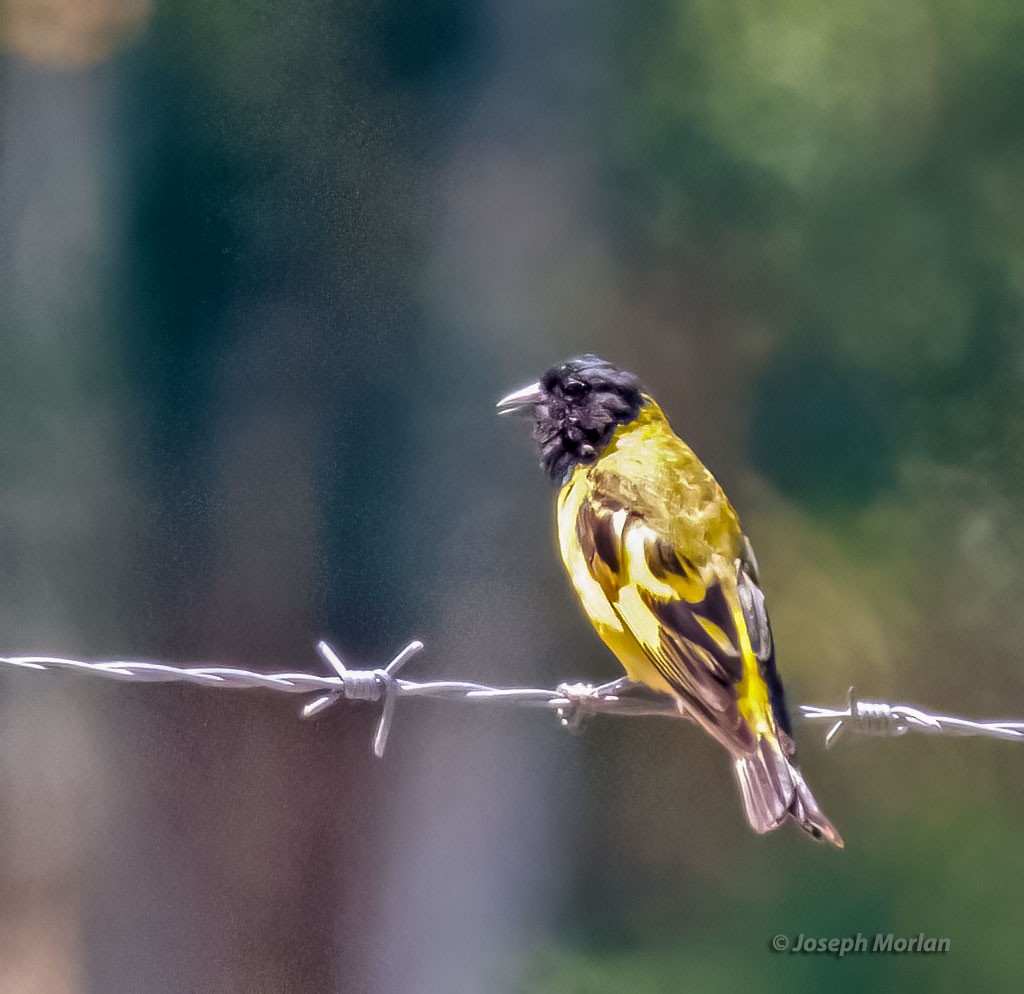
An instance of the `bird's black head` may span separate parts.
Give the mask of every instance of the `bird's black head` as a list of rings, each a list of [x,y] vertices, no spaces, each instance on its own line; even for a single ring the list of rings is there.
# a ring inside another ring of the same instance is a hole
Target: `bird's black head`
[[[528,413],[534,417],[534,437],[540,449],[542,466],[554,481],[560,482],[576,464],[594,462],[609,443],[617,427],[632,421],[637,417],[643,402],[642,388],[635,375],[593,355],[582,355],[568,360],[548,370],[540,381],[505,397],[498,404],[499,413]]]

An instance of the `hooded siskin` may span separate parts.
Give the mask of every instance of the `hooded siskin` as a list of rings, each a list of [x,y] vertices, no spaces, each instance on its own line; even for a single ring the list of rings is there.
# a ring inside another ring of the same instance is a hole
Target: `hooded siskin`
[[[815,801],[795,763],[795,749],[782,685],[776,670],[773,639],[752,549],[723,490],[689,447],[674,432],[665,416],[634,375],[592,355],[583,355],[551,368],[539,382],[508,396],[498,404],[501,413],[530,413],[543,469],[559,485],[557,528],[562,559],[585,613],[633,681],[675,697],[680,708],[730,753],[748,822],[760,834],[791,820],[811,836],[842,848],[841,837]]]

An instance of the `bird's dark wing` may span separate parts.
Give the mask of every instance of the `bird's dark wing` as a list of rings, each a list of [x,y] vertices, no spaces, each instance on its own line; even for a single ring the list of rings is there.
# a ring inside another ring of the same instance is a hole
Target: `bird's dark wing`
[[[768,686],[769,698],[777,725],[791,738],[792,729],[783,687],[776,667],[773,637],[764,597],[759,582],[757,562],[748,539],[744,536],[740,560],[737,565],[737,587],[743,615],[752,649],[758,661],[762,676]],[[791,739],[787,744],[790,753],[794,752]]]
[[[659,676],[678,694],[695,720],[735,755],[747,755],[757,746],[754,733],[739,711],[737,685],[743,677],[742,649],[737,626],[750,624],[742,614],[734,580],[729,575],[708,583],[694,564],[674,548],[669,538],[647,523],[642,515],[595,494],[582,504],[577,521],[577,537],[592,578],[599,584],[616,615],[638,643]]]

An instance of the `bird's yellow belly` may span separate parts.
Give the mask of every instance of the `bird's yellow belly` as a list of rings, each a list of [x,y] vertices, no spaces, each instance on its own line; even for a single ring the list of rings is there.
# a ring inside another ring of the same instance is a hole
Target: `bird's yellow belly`
[[[645,653],[637,640],[627,631],[621,628],[616,629],[595,622],[595,627],[601,638],[618,659],[630,680],[645,685],[653,690],[676,697],[677,693],[661,675]]]

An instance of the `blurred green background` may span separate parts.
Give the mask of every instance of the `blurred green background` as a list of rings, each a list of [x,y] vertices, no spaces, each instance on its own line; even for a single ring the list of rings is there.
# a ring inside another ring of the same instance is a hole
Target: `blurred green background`
[[[0,0],[0,629],[3,652],[235,663],[271,670],[315,668],[314,640],[327,635],[354,661],[377,665],[415,634],[429,647],[408,673],[539,685],[617,675],[569,594],[553,545],[553,498],[525,432],[492,417],[494,399],[567,355],[591,350],[636,370],[731,494],[757,550],[791,700],[840,705],[850,683],[868,696],[979,716],[1024,716],[1021,499],[1024,494],[1024,8],[997,0],[624,2],[457,0]],[[65,674],[0,674],[0,989],[6,994],[671,992],[770,989],[1005,991],[1019,989],[1021,754],[1016,745],[975,739],[850,740],[826,756],[820,726],[798,728],[806,777],[848,843],[843,854],[811,845],[793,831],[751,835],[722,751],[683,723],[597,720],[575,740],[544,715],[414,701],[402,706],[388,759],[368,756],[374,709],[342,706],[302,723],[292,698],[178,686],[129,686]],[[771,936],[857,934],[949,936],[948,955],[798,956],[770,952]]]

